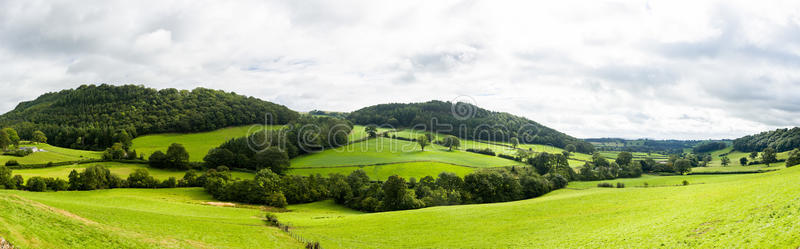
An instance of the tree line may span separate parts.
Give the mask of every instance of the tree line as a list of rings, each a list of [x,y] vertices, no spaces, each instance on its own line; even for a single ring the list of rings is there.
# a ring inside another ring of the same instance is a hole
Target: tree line
[[[231,126],[261,123],[276,124],[285,124],[296,119],[300,115],[284,106],[229,92],[199,88],[189,91],[169,88],[160,90],[132,85],[116,86],[104,84],[102,85],[83,85],[77,88],[44,94],[32,101],[22,102],[12,111],[0,116],[0,126],[15,128],[23,140],[32,140],[37,130],[49,135],[49,143],[61,147],[90,150],[102,150],[112,146],[115,141],[114,136],[123,130],[132,137],[146,134],[170,132],[193,132],[208,131]]]

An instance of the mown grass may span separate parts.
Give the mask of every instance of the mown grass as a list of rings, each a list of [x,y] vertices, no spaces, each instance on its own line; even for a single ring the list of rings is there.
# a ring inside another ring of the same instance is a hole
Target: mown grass
[[[200,162],[210,150],[233,138],[243,137],[257,131],[263,130],[264,128],[271,129],[278,129],[284,126],[276,125],[269,126],[259,125],[248,125],[244,126],[230,127],[208,132],[196,133],[168,133],[147,135],[138,137],[133,140],[132,149],[135,149],[140,155],[143,154],[146,158],[154,152],[160,150],[165,153],[172,143],[180,143],[185,147],[190,156],[189,160],[195,162]]]
[[[442,172],[449,172],[454,173],[462,177],[467,174],[473,172],[475,168],[466,167],[444,163],[436,162],[410,162],[406,163],[397,163],[391,164],[356,167],[307,168],[299,169],[294,168],[289,171],[289,174],[306,176],[314,174],[320,174],[326,177],[330,174],[337,173],[348,175],[353,171],[360,169],[365,171],[371,180],[378,180],[383,181],[392,175],[398,175],[408,179],[412,177],[419,179],[426,176],[430,176],[435,177]]]
[[[503,158],[456,150],[450,151],[446,148],[433,144],[427,147],[423,153],[416,142],[405,141],[380,137],[362,142],[352,144],[345,146],[295,158],[291,160],[292,167],[316,167],[339,166],[351,166],[420,161],[431,161],[476,167],[492,167],[517,165],[521,163]]]
[[[221,207],[202,204],[214,200],[200,188],[178,188],[153,190],[123,189],[88,191],[50,192],[40,193],[16,191],[0,191],[0,204],[3,208],[0,214],[0,234],[20,248],[299,248],[303,246],[274,227],[266,226],[262,218],[265,212],[260,209]],[[42,204],[26,204],[32,201]]]
[[[684,248],[793,248],[800,244],[800,226],[795,225],[800,215],[800,204],[796,199],[800,192],[795,180],[800,176],[800,167],[768,173],[758,174],[716,176],[682,176],[697,183],[685,186],[610,189],[604,188],[562,189],[534,199],[504,203],[437,207],[405,211],[365,214],[344,211],[329,202],[290,206],[291,212],[278,214],[280,220],[296,226],[294,231],[307,238],[319,240],[325,248],[452,248],[456,247],[485,248]],[[673,185],[672,181],[680,179],[664,178],[663,186]],[[644,178],[652,183],[658,180]]]
[[[68,179],[68,175],[73,169],[79,171],[79,172],[88,167],[95,165],[101,165],[107,167],[111,173],[116,174],[121,177],[125,178],[136,169],[146,169],[155,179],[164,180],[173,177],[180,179],[184,176],[185,171],[171,170],[152,168],[145,164],[122,163],[114,162],[100,162],[102,163],[97,163],[73,165],[46,168],[28,169],[21,169],[13,170],[13,175],[21,175],[25,179],[36,176],[62,178],[63,179]],[[231,175],[235,178],[248,179],[253,179],[254,174],[250,173],[233,171]]]
[[[98,159],[102,157],[102,152],[78,150],[58,147],[46,144],[40,144],[24,143],[19,146],[22,147],[36,147],[45,150],[45,152],[36,152],[24,157],[19,157],[3,155],[0,155],[0,164],[4,164],[9,160],[15,160],[21,164],[45,164],[51,162],[55,163],[59,162],[74,161],[93,159]]]

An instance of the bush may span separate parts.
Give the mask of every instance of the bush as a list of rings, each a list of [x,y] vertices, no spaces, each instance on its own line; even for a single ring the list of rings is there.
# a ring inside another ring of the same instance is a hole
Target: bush
[[[477,149],[467,148],[466,151],[475,153],[487,155],[493,156],[497,155],[489,148],[481,149]]]
[[[687,180],[683,180],[682,184],[685,186],[690,184]]]
[[[42,192],[47,191],[47,184],[46,180],[42,177],[36,176],[29,178],[26,185],[26,189],[30,191],[37,192]]]
[[[20,164],[15,160],[8,160],[5,164],[5,166],[19,166]]]
[[[649,185],[647,182],[644,182],[643,185],[643,187],[647,188]]]
[[[615,187],[610,183],[602,182],[597,184],[597,187],[606,188],[611,188]]]
[[[625,184],[621,182],[617,182],[616,185],[617,188],[625,188]]]
[[[9,151],[3,153],[3,155],[6,155],[18,157],[24,157],[29,155],[33,153],[34,152],[30,149],[18,149]]]
[[[500,153],[496,156],[503,158],[511,160],[519,161],[519,159],[517,157],[510,155]]]

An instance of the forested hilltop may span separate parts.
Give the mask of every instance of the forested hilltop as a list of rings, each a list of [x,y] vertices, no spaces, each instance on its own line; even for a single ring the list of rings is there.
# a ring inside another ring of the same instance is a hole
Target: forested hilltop
[[[463,138],[506,142],[513,138],[518,138],[519,142],[524,143],[550,145],[563,148],[571,144],[575,146],[578,152],[589,153],[594,150],[593,145],[589,143],[562,133],[531,120],[511,114],[491,111],[466,103],[457,103],[455,109],[452,102],[431,101],[423,103],[413,103],[405,104],[397,103],[376,105],[364,108],[351,113],[347,118],[354,123],[362,125],[382,125],[387,124],[394,127],[407,128],[423,128],[428,130],[457,136]],[[453,125],[451,129],[436,124],[446,124]],[[434,118],[436,122],[432,125]],[[459,127],[466,127],[460,130]]]
[[[734,140],[733,145],[736,150],[746,152],[761,151],[768,147],[770,147],[780,152],[788,151],[800,147],[800,127],[796,127],[789,129],[783,128],[752,135],[745,136]]]
[[[101,85],[83,85],[75,89],[64,90],[45,94],[32,101],[22,102],[13,110],[0,116],[0,126],[10,126],[15,128],[22,139],[30,140],[36,130],[42,130],[49,138],[48,143],[58,146],[82,149],[100,150],[111,146],[125,130],[125,135],[134,137],[145,134],[171,132],[191,132],[208,131],[229,126],[265,123],[265,113],[270,113],[270,124],[285,124],[296,119],[300,115],[284,106],[230,92],[200,88],[192,90],[177,90],[172,88],[160,90],[133,85],[116,86],[105,84]]]

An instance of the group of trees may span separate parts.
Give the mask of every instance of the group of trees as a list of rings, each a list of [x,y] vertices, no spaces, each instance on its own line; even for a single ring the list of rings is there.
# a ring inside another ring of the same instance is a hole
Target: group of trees
[[[15,189],[32,191],[36,192],[53,191],[78,190],[78,191],[119,188],[170,188],[180,186],[189,186],[189,184],[179,181],[173,177],[160,181],[151,176],[146,169],[136,169],[125,179],[111,173],[106,167],[98,165],[88,167],[81,171],[72,170],[68,176],[68,181],[60,178],[35,176],[28,178],[26,182],[21,175],[15,175],[11,178],[12,170],[4,166],[0,165],[0,189]]]
[[[253,98],[222,91],[199,88],[190,91],[186,90],[166,89],[160,90],[132,85],[116,86],[103,84],[98,86],[94,85],[83,85],[77,88],[44,94],[32,101],[22,102],[12,111],[0,116],[0,126],[15,127],[22,139],[34,141],[37,130],[49,135],[49,143],[57,146],[79,149],[101,150],[112,146],[115,142],[114,136],[121,130],[125,130],[131,137],[150,133],[207,131],[230,126],[262,123],[273,124],[286,124],[298,118],[299,114],[283,106]]]
[[[800,164],[800,148],[796,148],[788,153],[788,158],[786,161],[786,167],[791,167]]]
[[[391,176],[384,182],[371,182],[364,171],[358,169],[347,176],[333,173],[328,180],[330,196],[338,203],[355,209],[370,212],[401,210],[444,205],[454,205],[472,203],[486,203],[512,201],[539,196],[555,189],[563,188],[569,182],[563,176],[556,174],[549,174],[541,176],[529,167],[515,167],[511,169],[493,170],[482,170],[471,173],[462,178],[452,173],[442,172],[437,178],[426,176],[418,181],[412,178],[408,181],[402,177],[395,175]]]
[[[611,162],[599,153],[593,154],[592,161],[591,163],[586,163],[580,168],[578,178],[585,181],[602,180],[607,180],[619,178],[633,178],[640,177],[644,171],[643,168],[651,168],[648,161],[634,162],[631,152],[620,152],[615,161]],[[652,163],[655,164],[654,160]]]
[[[15,148],[19,148],[20,143],[22,139],[21,138],[18,133],[15,129],[10,127],[5,127],[7,128],[0,129],[0,152],[8,151],[11,146]],[[37,130],[34,133],[34,135],[31,141],[35,143],[47,143],[47,138],[43,132]]]
[[[589,143],[557,131],[525,118],[506,113],[492,112],[467,103],[456,103],[437,101],[424,102],[426,103],[396,104],[384,104],[366,107],[349,114],[348,119],[356,124],[366,125],[375,124],[386,125],[396,128],[423,128],[430,131],[457,136],[463,139],[483,140],[509,142],[511,138],[517,138],[518,143],[539,144],[544,144],[563,148],[569,144],[575,145],[578,152],[589,153],[594,151],[593,146]],[[454,110],[454,105],[465,109],[466,113],[454,113],[460,110]]]
[[[289,124],[286,128],[277,130],[263,130],[246,137],[234,138],[211,150],[204,159],[208,167],[212,168],[222,166],[255,170],[259,170],[267,168],[276,173],[280,174],[289,168],[289,159],[310,152],[346,145],[348,141],[348,136],[353,126],[348,122],[340,119],[324,117],[303,117]]]
[[[190,155],[182,144],[174,143],[168,147],[166,155],[160,149],[151,154],[148,160],[150,166],[155,168],[170,169],[187,170],[191,168],[189,161]]]
[[[762,132],[758,134],[745,136],[734,140],[733,145],[735,150],[745,152],[753,152],[762,151],[767,148],[771,148],[779,152],[785,152],[796,148],[800,148],[800,127],[796,127],[789,129],[777,129],[773,131]]]

